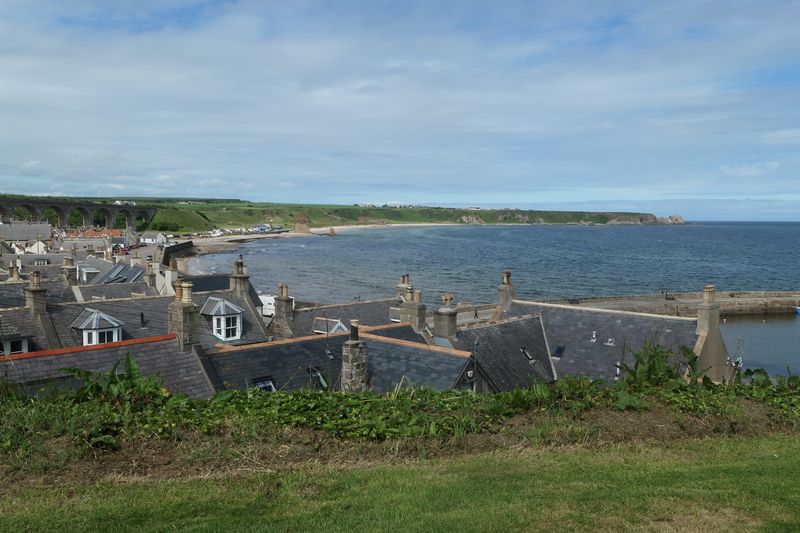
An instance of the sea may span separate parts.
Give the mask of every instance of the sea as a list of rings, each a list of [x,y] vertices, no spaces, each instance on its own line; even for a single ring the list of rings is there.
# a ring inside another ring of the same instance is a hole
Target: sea
[[[402,273],[410,273],[413,286],[422,291],[426,303],[435,305],[441,292],[453,292],[456,301],[487,303],[495,301],[501,271],[511,270],[518,297],[525,299],[560,298],[695,291],[712,282],[722,291],[753,290],[800,290],[800,269],[797,264],[800,223],[732,222],[711,222],[682,225],[616,226],[537,225],[525,226],[411,226],[337,230],[336,235],[260,240],[244,244],[236,251],[196,257],[188,265],[194,273],[230,272],[234,259],[242,254],[254,284],[261,293],[276,293],[278,283],[288,283],[292,295],[302,302],[333,303],[391,297]],[[742,357],[747,368],[763,367],[772,374],[800,371],[800,318],[789,314],[728,318],[722,329],[731,354]]]

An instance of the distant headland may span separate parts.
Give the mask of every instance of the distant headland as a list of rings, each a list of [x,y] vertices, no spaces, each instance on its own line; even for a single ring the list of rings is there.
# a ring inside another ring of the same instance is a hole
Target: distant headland
[[[92,198],[28,197],[3,194],[0,198],[14,200],[17,205],[21,199],[61,201],[82,201],[97,204],[105,203],[128,206],[133,205],[136,209],[157,208],[153,217],[147,224],[147,229],[174,232],[203,232],[218,229],[250,227],[261,224],[302,232],[315,228],[351,226],[406,224],[524,224],[621,225],[685,224],[685,220],[679,215],[658,218],[652,213],[619,212],[565,211],[466,207],[462,208],[413,205],[370,205],[360,204],[346,205],[290,204],[255,202],[235,199],[145,198]],[[5,213],[23,219],[26,215],[23,207],[19,213]],[[48,214],[43,212],[27,215],[44,215]]]

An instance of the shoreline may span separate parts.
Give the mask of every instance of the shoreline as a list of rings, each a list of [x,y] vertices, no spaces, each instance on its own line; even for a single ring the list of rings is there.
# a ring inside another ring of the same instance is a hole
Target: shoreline
[[[241,244],[261,240],[324,236],[333,236],[328,233],[333,229],[335,233],[379,228],[428,227],[436,227],[449,226],[466,227],[479,226],[483,227],[498,226],[508,227],[513,226],[578,226],[582,227],[629,226],[644,226],[645,224],[585,224],[561,223],[547,223],[543,224],[529,223],[468,224],[453,222],[430,222],[412,223],[360,224],[327,226],[310,228],[307,232],[291,231],[279,233],[239,235],[229,235],[218,237],[209,237],[198,239],[192,239],[195,249],[195,256],[226,252],[236,250]],[[646,224],[647,225],[687,225],[685,224]]]

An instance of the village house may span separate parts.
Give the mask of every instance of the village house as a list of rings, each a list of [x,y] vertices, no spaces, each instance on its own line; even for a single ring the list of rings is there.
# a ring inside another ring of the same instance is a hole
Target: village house
[[[57,371],[65,366],[96,370],[108,369],[130,352],[148,373],[159,373],[173,391],[206,398],[218,390],[257,387],[267,391],[314,388],[385,392],[401,387],[427,387],[439,390],[464,389],[480,393],[492,393],[555,380],[564,375],[577,374],[609,380],[618,379],[622,363],[630,362],[631,354],[652,341],[677,351],[684,346],[694,349],[713,380],[723,380],[729,370],[727,352],[719,332],[719,307],[714,301],[714,287],[707,287],[697,318],[681,318],[517,300],[510,273],[503,273],[494,305],[453,305],[451,293],[443,295],[443,304],[430,313],[405,274],[392,298],[319,307],[294,301],[283,283],[271,303],[271,317],[264,317],[263,302],[252,285],[242,259],[236,261],[231,275],[181,276],[173,266],[106,261],[89,255],[77,262],[73,256],[64,257],[59,278],[47,280],[34,270],[23,280],[16,264],[9,266],[7,281],[0,284],[0,323],[5,356],[0,357],[0,375],[30,391],[43,387],[75,385]]]

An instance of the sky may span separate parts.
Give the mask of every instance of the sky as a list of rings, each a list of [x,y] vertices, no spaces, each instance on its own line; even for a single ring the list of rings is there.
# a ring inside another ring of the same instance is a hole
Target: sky
[[[277,202],[406,204],[644,211],[660,215],[679,214],[694,220],[800,220],[800,1],[551,1],[306,1],[0,0],[0,192],[31,194],[134,197],[159,196],[230,198]]]

